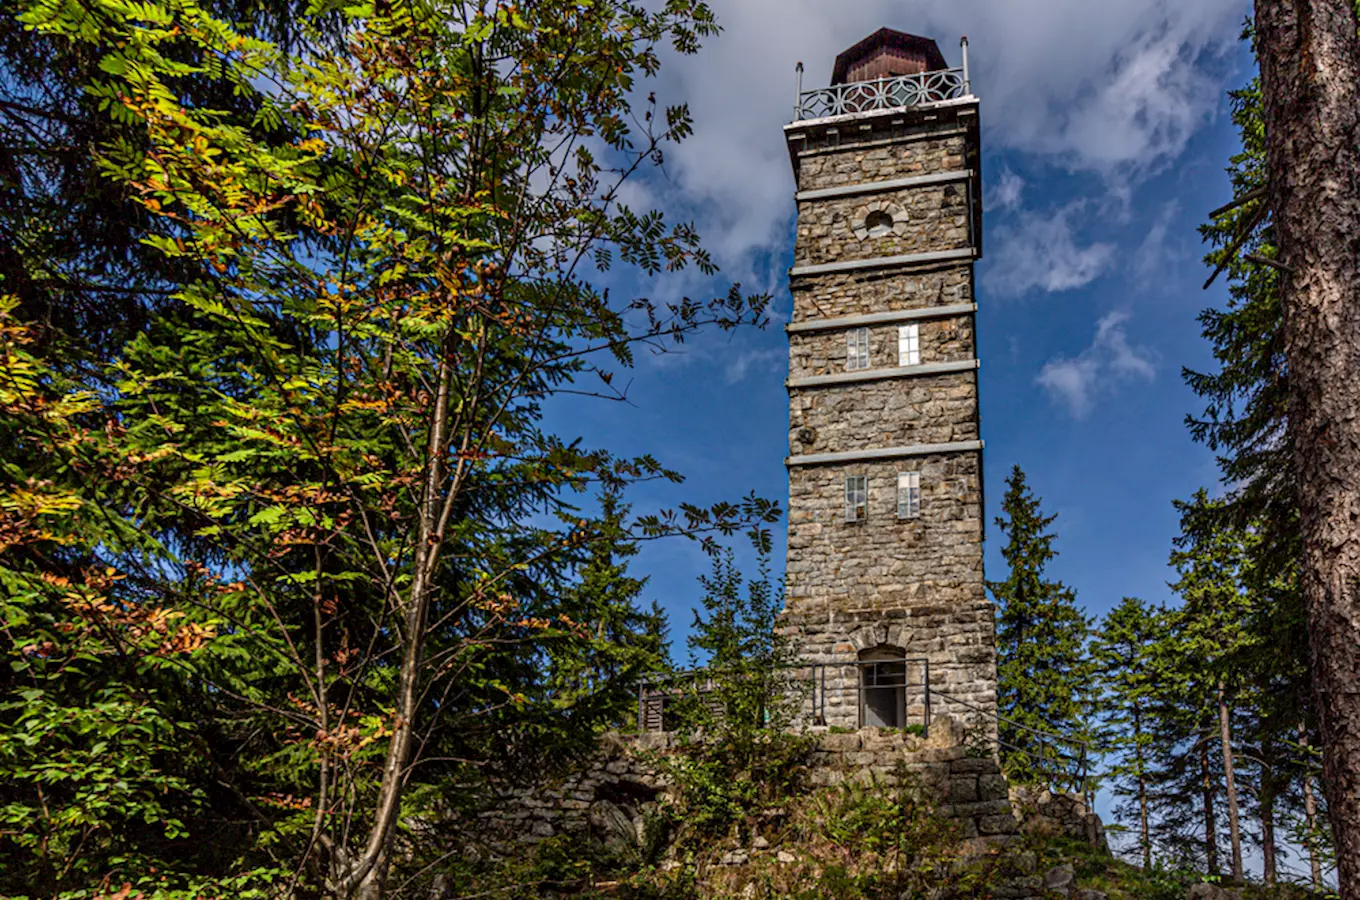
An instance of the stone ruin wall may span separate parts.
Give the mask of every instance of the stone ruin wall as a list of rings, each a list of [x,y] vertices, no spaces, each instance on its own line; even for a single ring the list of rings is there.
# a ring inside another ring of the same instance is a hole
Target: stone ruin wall
[[[1018,834],[1019,823],[1012,813],[1006,780],[995,757],[974,758],[964,747],[961,725],[947,717],[939,717],[927,738],[900,732],[869,729],[846,733],[816,732],[807,778],[812,786],[828,786],[853,781],[894,785],[900,765],[912,774],[940,814],[957,822],[968,847],[976,850]],[[482,813],[476,830],[483,840],[499,845],[532,844],[558,835],[589,835],[604,842],[612,839],[641,840],[645,812],[663,799],[670,786],[657,761],[673,750],[675,739],[671,733],[653,733],[605,736],[597,753],[570,773],[542,784],[506,791],[495,807]],[[778,846],[769,843],[750,852],[778,852]]]

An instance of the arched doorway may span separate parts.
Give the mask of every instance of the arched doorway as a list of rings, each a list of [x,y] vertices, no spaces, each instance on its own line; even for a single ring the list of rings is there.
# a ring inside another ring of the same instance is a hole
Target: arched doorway
[[[861,727],[900,728],[906,724],[906,684],[907,678],[905,652],[899,648],[881,645],[859,652],[860,707],[859,720]]]

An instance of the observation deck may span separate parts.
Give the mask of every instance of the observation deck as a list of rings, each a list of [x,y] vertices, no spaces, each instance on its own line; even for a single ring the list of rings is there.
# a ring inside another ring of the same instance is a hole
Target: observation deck
[[[802,85],[803,65],[797,65],[797,96],[793,122],[799,122],[881,111],[929,106],[972,97],[968,65],[968,40],[961,38],[961,66],[949,68],[933,40],[884,28],[837,56],[830,86],[804,91]]]

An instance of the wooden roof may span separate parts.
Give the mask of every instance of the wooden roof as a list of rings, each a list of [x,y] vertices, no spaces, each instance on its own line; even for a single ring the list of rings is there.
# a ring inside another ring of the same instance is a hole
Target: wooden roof
[[[831,81],[833,85],[948,68],[947,63],[934,40],[884,27],[880,29],[840,54],[836,59]]]

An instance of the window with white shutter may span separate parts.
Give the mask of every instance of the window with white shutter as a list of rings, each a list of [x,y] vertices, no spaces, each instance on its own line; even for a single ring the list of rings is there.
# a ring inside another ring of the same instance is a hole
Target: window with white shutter
[[[846,334],[846,341],[847,359],[846,366],[847,370],[860,370],[869,368],[869,332],[867,328],[850,329]]]
[[[899,366],[913,366],[920,364],[919,337],[919,324],[908,324],[899,326]]]
[[[898,519],[914,519],[920,516],[921,499],[920,476],[919,472],[898,472],[897,498],[898,514]]]
[[[867,517],[867,475],[848,475],[845,480],[845,522],[861,522]]]

